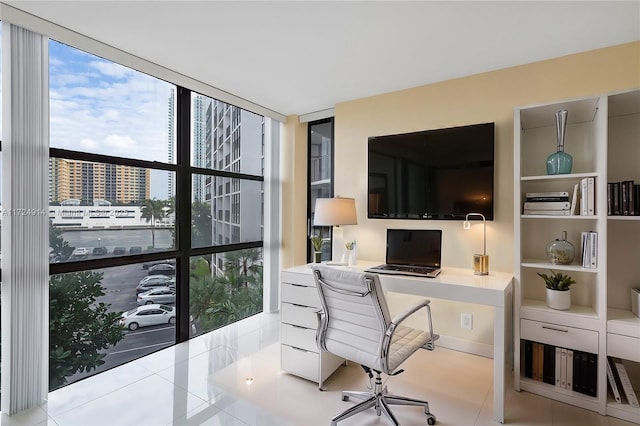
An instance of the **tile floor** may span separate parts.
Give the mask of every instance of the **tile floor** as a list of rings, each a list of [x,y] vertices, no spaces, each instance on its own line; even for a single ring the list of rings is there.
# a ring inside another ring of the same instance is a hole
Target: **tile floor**
[[[1,426],[100,426],[237,425],[328,425],[331,417],[347,408],[352,402],[341,402],[340,393],[342,389],[364,389],[367,381],[359,366],[351,364],[340,368],[326,383],[326,391],[320,392],[315,384],[282,372],[279,367],[279,313],[258,315],[176,346],[171,347],[50,393],[48,402],[44,405],[10,417],[3,414],[0,420]],[[438,347],[434,352],[420,351],[405,362],[405,373],[390,379],[387,384],[392,392],[430,400],[430,410],[437,416],[439,425],[495,425],[492,419],[492,360]],[[554,401],[529,393],[507,390],[506,425],[620,426],[633,424]],[[427,425],[421,408],[399,406],[392,410],[402,425]],[[372,410],[346,420],[339,425],[388,425],[387,420],[376,416]]]

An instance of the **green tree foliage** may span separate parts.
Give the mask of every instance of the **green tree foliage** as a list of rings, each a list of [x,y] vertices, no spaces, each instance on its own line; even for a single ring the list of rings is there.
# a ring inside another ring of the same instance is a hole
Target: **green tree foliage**
[[[155,248],[155,225],[156,221],[162,219],[165,214],[165,208],[167,204],[165,201],[154,199],[148,199],[143,202],[141,209],[141,217],[146,220],[147,223],[151,223],[152,239],[152,248]]]
[[[55,227],[54,226],[51,219],[49,221],[49,245],[53,259],[57,261],[62,261],[67,260],[72,253],[75,247],[70,246],[67,241],[64,240],[62,236],[62,232]]]
[[[119,322],[122,312],[108,312],[110,304],[98,303],[97,298],[104,295],[104,287],[100,284],[104,274],[93,272],[79,272],[50,276],[49,303],[50,330],[49,335],[49,389],[53,390],[64,385],[68,377],[78,372],[88,372],[104,363],[105,354],[100,351],[114,345],[123,338],[123,330]]]
[[[191,204],[192,241],[192,247],[206,247],[212,245],[212,228],[211,205],[197,200]]]
[[[190,290],[190,313],[200,324],[201,331],[211,330],[241,319],[262,311],[263,289],[261,254],[258,248],[225,253],[225,269],[222,275],[213,275],[208,264],[203,258],[192,263]]]

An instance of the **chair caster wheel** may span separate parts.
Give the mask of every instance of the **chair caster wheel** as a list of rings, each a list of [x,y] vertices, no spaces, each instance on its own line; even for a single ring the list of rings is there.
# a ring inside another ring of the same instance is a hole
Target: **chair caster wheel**
[[[429,414],[427,418],[427,424],[431,426],[436,424],[436,417],[434,415],[430,414]]]

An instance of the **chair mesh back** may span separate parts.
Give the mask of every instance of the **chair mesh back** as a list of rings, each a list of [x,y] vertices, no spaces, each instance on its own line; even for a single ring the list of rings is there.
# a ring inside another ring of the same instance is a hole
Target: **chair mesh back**
[[[390,321],[390,316],[378,277],[372,274],[357,273],[319,266],[314,266],[314,275],[325,315],[318,329],[318,343],[321,348],[336,355],[376,370],[380,370],[381,349],[383,338]]]

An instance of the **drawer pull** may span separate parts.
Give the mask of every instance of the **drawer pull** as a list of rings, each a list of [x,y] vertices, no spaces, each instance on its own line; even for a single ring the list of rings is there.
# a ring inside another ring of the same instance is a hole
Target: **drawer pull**
[[[544,326],[543,324],[542,328],[554,331],[563,332],[568,333],[570,331],[566,329],[554,328],[556,327]]]
[[[290,348],[295,350],[298,351],[306,353],[310,352],[309,351],[299,348],[291,346],[289,346]]]
[[[291,326],[295,328],[307,330],[309,328],[305,327],[298,325],[292,324],[288,324]]]
[[[309,306],[305,305],[298,304],[294,303],[291,303],[291,305],[302,308],[310,308]]]
[[[286,283],[289,285],[296,287],[306,287],[308,286],[298,284],[290,283]]]

